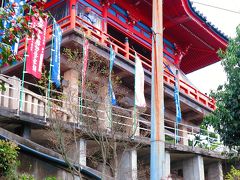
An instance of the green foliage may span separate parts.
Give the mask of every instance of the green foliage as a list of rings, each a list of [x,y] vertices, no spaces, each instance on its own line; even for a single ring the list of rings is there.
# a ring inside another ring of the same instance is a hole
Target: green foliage
[[[17,145],[15,143],[7,141],[1,140],[0,141],[0,177],[6,176],[4,177],[14,176],[15,172],[16,169],[19,164],[19,162],[17,158],[18,156],[18,152],[17,150],[19,149]]]
[[[22,39],[27,35],[29,36],[36,32],[36,29],[34,29],[30,26],[28,22],[31,21],[31,18],[34,17],[38,18],[39,17],[45,18],[47,14],[43,13],[43,9],[44,1],[42,0],[32,0],[30,6],[30,3],[26,3],[20,8],[20,12],[25,14],[21,15],[16,15],[15,8],[17,6],[19,6],[15,3],[12,3],[0,8],[0,29],[5,31],[1,34],[0,48],[3,50],[0,53],[0,60],[1,58],[2,62],[0,65],[1,66],[5,64],[11,64],[16,61],[21,61],[23,57],[22,56],[17,54],[18,55],[13,54],[11,48],[17,41],[17,39]],[[31,8],[31,6],[35,6],[37,3],[39,8]],[[4,27],[6,22],[8,23],[8,28]],[[5,1],[8,2],[10,1]]]
[[[5,83],[4,82],[0,82],[0,91],[6,91]]]
[[[45,180],[57,180],[57,178],[55,177],[46,177]]]
[[[82,58],[82,54],[78,49],[72,50],[68,48],[64,48],[63,51],[63,55],[65,55],[67,57],[68,61],[78,61],[81,56]]]
[[[225,178],[225,180],[239,180],[240,178],[240,170],[237,169],[233,166],[231,166],[231,168],[230,172],[228,172]]]
[[[175,143],[175,139],[170,136],[166,135],[165,136],[165,140],[167,143],[174,144]]]
[[[189,141],[190,146],[199,147],[206,149],[212,150],[216,149],[219,145],[222,145],[218,142],[218,138],[216,134],[212,132],[209,132],[206,125],[204,124],[203,123],[200,127],[200,130],[198,134],[196,134],[193,141]]]
[[[35,180],[35,178],[31,175],[24,173],[18,176],[18,180]]]
[[[240,130],[239,132],[240,126],[240,25],[237,29],[237,37],[230,40],[226,51],[219,50],[219,55],[222,59],[222,66],[223,66],[227,76],[227,82],[223,85],[218,87],[217,91],[210,94],[217,100],[217,109],[212,113],[206,117],[204,123],[207,125],[211,125],[217,132],[221,136],[221,140],[223,141],[226,146],[233,147],[240,146]]]

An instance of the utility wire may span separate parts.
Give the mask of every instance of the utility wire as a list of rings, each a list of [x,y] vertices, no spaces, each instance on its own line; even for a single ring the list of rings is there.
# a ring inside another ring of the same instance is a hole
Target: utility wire
[[[240,14],[240,11],[238,11],[227,9],[220,7],[208,4],[198,2],[194,1],[190,1],[193,3],[205,6],[213,8],[220,10],[224,10],[225,11],[237,14]]]

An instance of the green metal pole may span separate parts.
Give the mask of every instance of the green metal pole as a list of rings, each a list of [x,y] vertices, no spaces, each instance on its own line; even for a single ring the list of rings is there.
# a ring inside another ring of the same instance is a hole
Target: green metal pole
[[[108,117],[109,115],[108,120],[108,128],[111,128],[112,130],[112,124],[113,126],[112,119],[112,100],[113,88],[111,80],[112,80],[112,68],[114,67],[111,67],[111,53],[110,54],[109,68],[109,72],[108,87],[108,107],[109,105],[108,110],[109,114]],[[112,92],[110,93],[109,94],[110,90],[110,84],[111,86],[111,88]],[[111,44],[111,48],[112,50],[112,46]],[[114,59],[112,60],[113,62],[114,60]],[[115,58],[115,56],[113,57]],[[111,81],[111,84],[110,83]]]
[[[27,49],[27,43],[28,39],[27,41],[28,36],[26,39],[25,50],[23,64],[24,62],[23,67],[22,79],[21,83],[20,98],[20,111],[22,111],[23,103],[23,93],[24,85],[25,73],[26,65],[26,61],[27,51],[26,53]]]
[[[57,21],[53,18],[52,34],[52,38],[51,43],[52,43],[51,50],[50,67],[48,78],[48,82],[47,97],[47,112],[49,116],[50,110],[50,100],[49,102],[51,87],[52,82],[51,80],[52,66],[53,66],[52,63],[52,59],[54,48],[53,50],[54,35],[55,37],[54,33],[55,29],[54,30],[54,25],[56,22]]]
[[[25,48],[24,57],[23,64],[24,62],[23,67],[22,80],[21,84],[20,95],[20,106],[19,108],[21,108],[18,110],[22,111],[23,105],[23,97],[24,81],[25,77],[26,65],[26,57],[28,56],[27,54],[28,40],[28,36],[26,36]],[[31,13],[31,8],[32,8],[30,5],[29,14]]]
[[[83,51],[82,66],[82,74],[81,79],[82,87],[80,93],[80,100],[79,98],[80,104],[80,124],[82,124],[83,120],[82,111],[83,113],[83,106],[82,108],[83,102],[83,96],[82,98],[83,94],[83,82],[84,84],[83,79],[84,66],[84,62],[85,56],[86,56],[84,46],[86,38],[85,40],[85,33],[83,36]]]
[[[87,38],[86,37],[84,32],[83,39],[83,52],[82,65],[81,80],[82,86],[80,93],[79,101],[81,102],[79,102],[80,106],[80,124],[84,123],[83,122],[83,99],[84,93],[83,93],[85,89],[86,88],[85,86],[82,85],[86,82],[82,82],[84,81],[86,77],[84,79],[84,62],[86,61],[84,61],[87,54],[86,53],[86,48],[85,50],[86,46],[85,47],[86,40],[88,44],[89,43]],[[89,45],[86,47],[89,48]],[[87,61],[87,65],[88,67],[88,63]],[[84,89],[83,87],[84,87],[85,87]]]
[[[108,89],[108,95],[109,99],[108,104],[109,102],[108,106],[109,104],[109,118],[108,116],[109,120],[109,128],[112,128],[112,91],[110,94]],[[111,77],[111,70],[108,72],[110,72],[109,77],[109,79],[108,84],[109,82],[108,86],[110,86],[111,79],[112,75]],[[112,90],[113,90],[113,86],[112,88],[111,86]],[[111,63],[109,60],[110,64],[111,64]],[[112,86],[112,83],[111,85]]]
[[[131,137],[133,140],[134,138],[134,136],[137,128],[136,121],[136,62],[137,54],[135,51],[135,62],[134,77],[134,107],[133,111],[134,115],[133,113],[134,119],[133,126],[132,130],[133,130]]]

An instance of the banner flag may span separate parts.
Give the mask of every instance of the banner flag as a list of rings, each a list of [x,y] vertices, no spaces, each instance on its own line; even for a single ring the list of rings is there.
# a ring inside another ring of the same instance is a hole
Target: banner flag
[[[177,79],[178,75],[178,70],[176,70],[175,84],[174,91],[174,98],[176,109],[176,122],[179,123],[181,122],[182,118],[181,110],[180,105],[179,93],[178,84],[178,77]]]
[[[144,93],[144,70],[140,59],[135,52],[135,105],[139,107],[146,107],[146,103]]]
[[[110,74],[112,71],[115,59],[116,54],[115,53],[115,52],[112,47],[112,44],[110,47]]]
[[[83,49],[83,58],[82,73],[82,96],[84,96],[85,92],[85,87],[86,75],[88,63],[89,49],[89,43],[88,39],[86,39],[84,40]]]
[[[61,27],[57,24],[55,20],[54,20],[53,24],[53,28],[54,30],[53,35],[52,54],[52,64],[51,79],[54,84],[55,82],[56,87],[59,88],[60,86],[60,50],[62,38],[62,34]]]
[[[115,95],[113,91],[112,84],[113,83],[109,82],[109,88],[108,86],[109,91],[109,95],[111,99],[111,104],[113,105],[117,105],[117,101]]]
[[[28,43],[27,51],[26,66],[26,73],[32,74],[34,76],[39,79],[41,78],[43,61],[44,56],[45,42],[46,35],[47,21],[47,17],[44,21],[40,16],[39,19],[39,20],[34,17],[32,17],[32,28],[36,30],[36,33],[33,33],[30,39],[27,39]]]
[[[108,88],[109,96],[111,100],[111,104],[113,105],[117,105],[117,101],[115,95],[113,91],[111,77],[111,75],[114,63],[116,54],[115,53],[111,45],[110,47],[110,69],[109,80],[109,84]]]

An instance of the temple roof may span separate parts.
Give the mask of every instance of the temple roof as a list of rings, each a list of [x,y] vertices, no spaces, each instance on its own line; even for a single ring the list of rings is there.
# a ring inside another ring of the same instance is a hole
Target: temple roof
[[[228,37],[210,22],[198,11],[194,8],[189,0],[163,0],[163,15],[164,37],[168,39],[178,47],[180,48],[180,51],[188,50],[182,60],[180,67],[186,74],[197,70],[219,61],[220,59],[217,54],[218,49],[225,49],[227,45],[228,41]],[[134,15],[136,14],[140,16],[139,18],[150,27],[152,23],[152,0],[129,0],[127,4],[124,0],[115,0],[115,2],[124,8],[128,10],[130,14]]]
[[[220,59],[217,54],[218,48],[225,49],[227,45],[228,37],[225,35],[211,23],[198,11],[193,7],[189,0],[178,0],[180,1],[172,0],[165,0],[163,8],[164,10],[164,28],[165,26],[164,35],[174,38],[172,39],[183,51],[188,48],[188,52],[183,57],[181,62],[180,67],[186,74],[197,70],[219,61]],[[167,27],[166,24],[170,24]]]
[[[175,45],[178,52],[184,52],[184,54],[180,66],[183,72],[187,74],[212,64],[220,60],[217,54],[218,49],[226,49],[228,41],[228,37],[217,28],[210,22],[198,11],[193,6],[190,0],[163,0],[163,22],[164,30],[163,34],[165,38]],[[149,29],[152,25],[152,0],[103,0],[112,4],[116,4],[120,7],[126,11],[127,16],[133,18],[137,21],[143,22]],[[56,1],[51,1],[47,4],[52,4],[56,3]],[[94,1],[100,2],[99,0],[88,0],[96,2]]]
[[[206,16],[198,10],[196,9],[198,8],[194,7],[192,2],[190,1],[189,0],[190,6],[190,7],[195,14],[198,15],[199,18],[203,20],[201,21],[204,21],[209,27],[210,28],[211,28],[217,33],[224,39],[227,41],[229,40],[229,38],[225,33],[220,30],[222,29],[220,29],[213,24],[212,22],[208,21]]]

